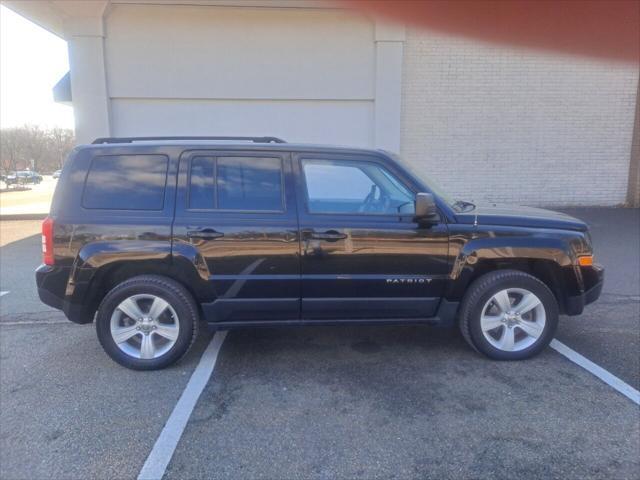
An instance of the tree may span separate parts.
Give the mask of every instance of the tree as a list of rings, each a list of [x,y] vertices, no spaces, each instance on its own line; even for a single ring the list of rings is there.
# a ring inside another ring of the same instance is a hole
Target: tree
[[[75,139],[73,131],[69,129],[64,129],[59,127],[55,127],[49,131],[49,139],[52,153],[57,162],[55,165],[56,169],[61,169],[65,160],[75,144]]]
[[[36,125],[26,125],[22,127],[26,140],[24,147],[26,154],[27,167],[35,171],[40,170],[42,166],[41,164],[46,153],[47,145],[47,133],[38,126]]]
[[[18,169],[19,163],[25,158],[25,146],[27,142],[24,130],[20,128],[10,128],[0,130],[0,165],[3,171],[7,173]]]
[[[31,169],[45,173],[50,173],[61,168],[65,160],[75,143],[75,138],[72,130],[57,127],[49,129],[44,129],[38,126],[30,125],[19,127],[13,127],[0,130],[0,169],[5,173],[26,169]]]

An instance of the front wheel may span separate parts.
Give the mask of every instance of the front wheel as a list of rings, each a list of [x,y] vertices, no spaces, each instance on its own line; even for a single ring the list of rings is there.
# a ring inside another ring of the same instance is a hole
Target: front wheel
[[[126,367],[138,370],[152,370],[164,368],[179,360],[188,350],[196,338],[198,322],[198,310],[190,293],[180,284],[168,278],[154,275],[142,275],[125,281],[114,288],[107,294],[99,307],[96,322],[97,335],[102,346],[112,359]]]
[[[460,310],[460,328],[466,341],[478,351],[495,360],[519,360],[529,358],[537,354],[549,344],[555,333],[558,321],[558,306],[555,297],[546,285],[536,278],[523,272],[512,270],[502,270],[489,273],[481,277],[472,284],[464,298]]]

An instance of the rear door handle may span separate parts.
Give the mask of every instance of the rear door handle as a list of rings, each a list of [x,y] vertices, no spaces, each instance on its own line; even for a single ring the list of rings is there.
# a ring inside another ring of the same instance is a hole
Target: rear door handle
[[[218,232],[216,230],[209,228],[205,228],[203,229],[191,230],[187,231],[187,235],[189,238],[206,239],[214,239],[219,238],[224,236],[224,233]]]
[[[318,240],[322,240],[332,242],[347,238],[347,235],[339,232],[335,230],[330,230],[322,233],[316,232],[310,232],[309,238]]]

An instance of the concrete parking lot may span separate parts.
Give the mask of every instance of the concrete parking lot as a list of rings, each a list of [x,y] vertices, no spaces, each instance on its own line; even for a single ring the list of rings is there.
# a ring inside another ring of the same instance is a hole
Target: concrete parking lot
[[[7,187],[4,183],[0,182],[0,216],[34,215],[35,216],[45,214],[48,212],[55,188],[57,180],[47,175],[40,184],[35,185],[31,184],[26,184],[21,186]]]
[[[223,343],[215,369],[191,415],[164,475],[168,478],[581,478],[640,478],[640,406],[551,348],[530,361],[506,363],[489,361],[475,353],[465,344],[456,330],[409,327],[330,327],[231,330]],[[0,226],[0,292],[0,338],[0,479],[80,478],[135,478],[141,471],[212,335],[206,331],[186,358],[177,365],[161,372],[133,372],[117,366],[101,350],[92,325],[75,326],[37,300],[32,271],[40,262],[39,221],[1,221]],[[603,296],[580,317],[562,317],[557,339],[636,389],[640,388],[640,211],[624,209],[583,209],[567,211],[591,223],[597,258],[608,270]]]

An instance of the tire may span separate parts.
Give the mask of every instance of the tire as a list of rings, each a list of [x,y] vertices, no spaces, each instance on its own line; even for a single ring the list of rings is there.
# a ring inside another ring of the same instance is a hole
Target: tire
[[[555,296],[545,284],[536,278],[526,273],[513,270],[498,270],[484,275],[473,282],[464,297],[460,307],[459,326],[464,338],[475,350],[495,360],[521,360],[533,357],[546,348],[555,335],[558,322],[558,306]]]
[[[112,359],[121,365],[134,370],[155,370],[164,368],[176,362],[185,355],[197,337],[199,318],[197,306],[191,294],[180,284],[168,278],[154,275],[141,275],[125,281],[113,288],[102,301],[98,309],[96,320],[97,336],[103,348]]]

